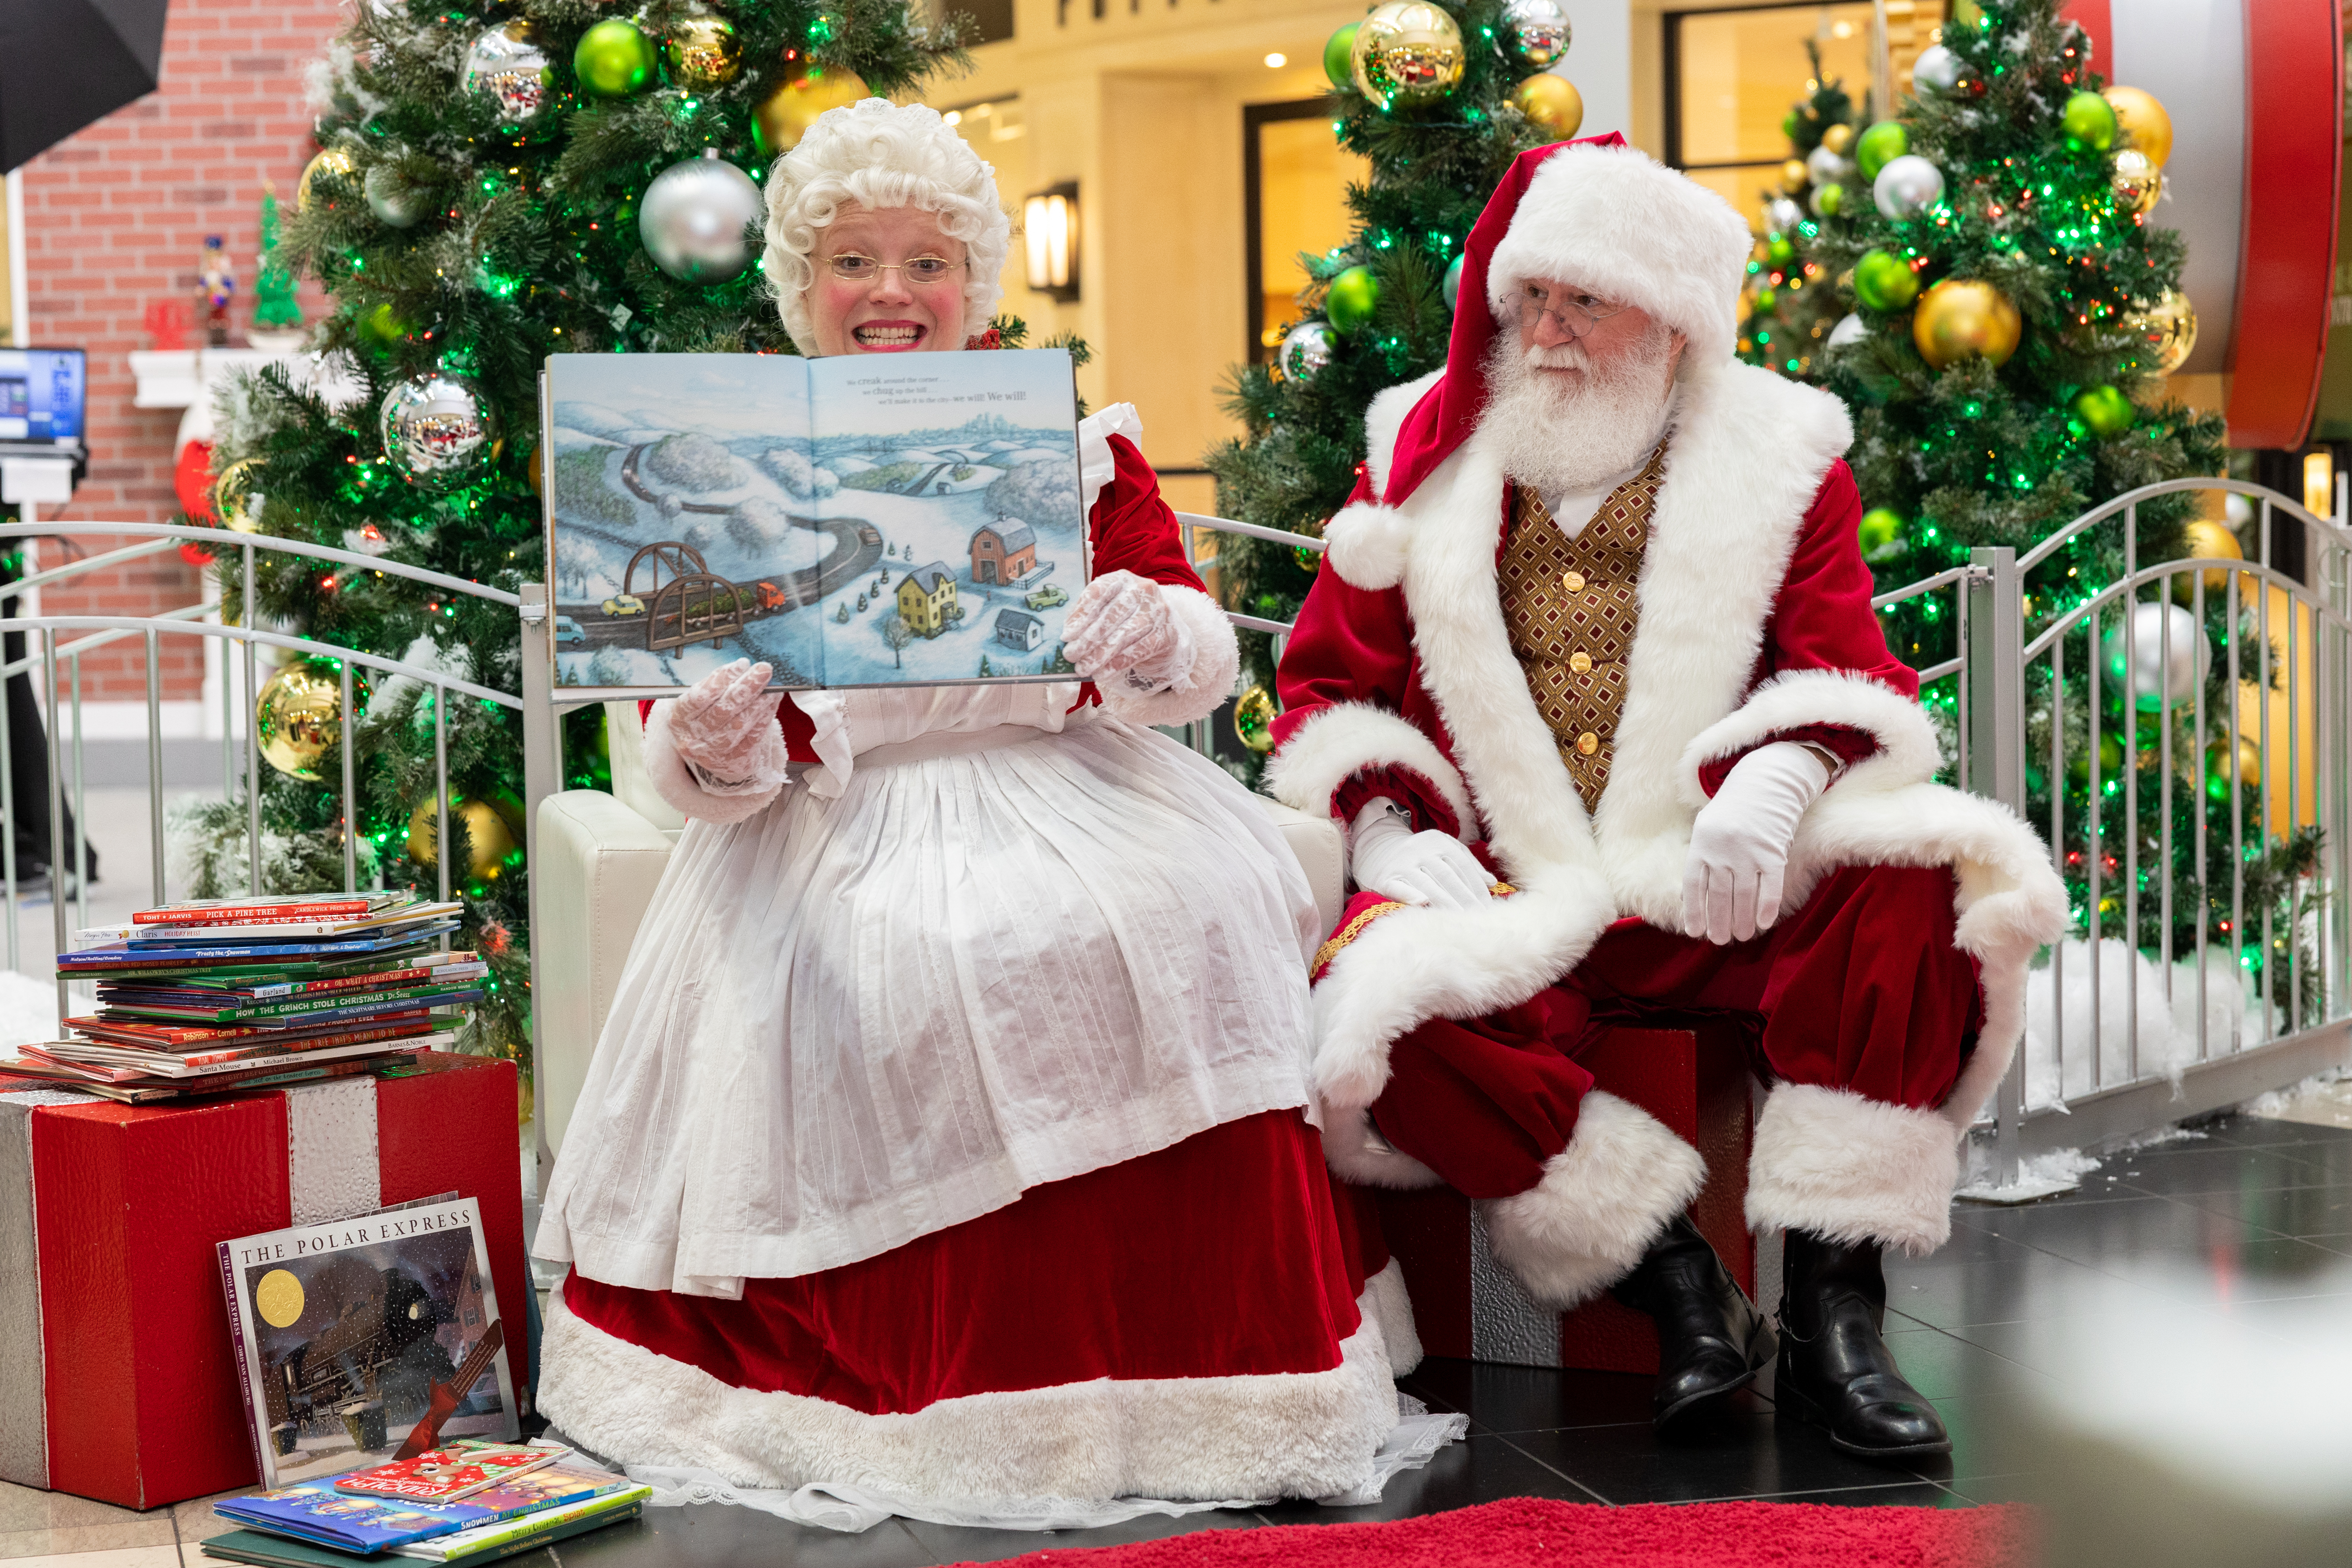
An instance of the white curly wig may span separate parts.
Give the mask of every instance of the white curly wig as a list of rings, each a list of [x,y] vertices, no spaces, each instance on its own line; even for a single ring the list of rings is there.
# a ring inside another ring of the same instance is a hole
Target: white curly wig
[[[767,183],[764,272],[776,294],[781,320],[803,354],[817,350],[805,293],[815,276],[812,258],[819,234],[849,201],[875,210],[909,205],[939,215],[943,231],[968,246],[963,337],[984,331],[1002,297],[1000,276],[1010,248],[1010,219],[1001,207],[992,168],[929,107],[870,98],[822,114],[796,145],[777,160]]]

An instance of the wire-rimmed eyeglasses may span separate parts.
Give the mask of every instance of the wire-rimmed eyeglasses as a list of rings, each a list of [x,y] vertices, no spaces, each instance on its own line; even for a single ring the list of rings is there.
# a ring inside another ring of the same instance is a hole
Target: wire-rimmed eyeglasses
[[[1591,331],[1595,324],[1630,308],[1625,302],[1611,300],[1581,291],[1554,289],[1532,281],[1522,286],[1523,300],[1540,316],[1551,316],[1570,336],[1579,338]]]
[[[905,282],[930,283],[941,280],[964,263],[932,255],[920,255],[898,264],[882,263],[878,259],[855,251],[844,251],[830,258],[828,264],[834,276],[845,281],[863,282],[876,280],[883,271],[899,270]]]

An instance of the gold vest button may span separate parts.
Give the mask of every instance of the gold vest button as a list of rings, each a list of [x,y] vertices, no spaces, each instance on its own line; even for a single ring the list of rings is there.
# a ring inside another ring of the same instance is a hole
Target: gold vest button
[[[1565,590],[1571,593],[1582,592],[1586,586],[1586,580],[1582,574],[1573,571],[1563,573],[1562,584]]]
[[[1601,741],[1596,732],[1588,731],[1577,736],[1576,744],[1579,752],[1589,756],[1597,752]]]
[[[1569,667],[1572,671],[1580,674],[1589,671],[1592,664],[1591,657],[1584,650],[1577,650],[1571,654],[1568,661]]]

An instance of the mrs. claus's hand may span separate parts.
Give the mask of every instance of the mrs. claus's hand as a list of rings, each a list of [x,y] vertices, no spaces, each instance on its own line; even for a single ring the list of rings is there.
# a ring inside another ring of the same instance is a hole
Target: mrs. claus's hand
[[[668,726],[672,742],[682,760],[710,778],[732,782],[771,782],[783,777],[787,758],[777,717],[778,700],[764,689],[773,672],[770,664],[739,659],[701,678],[675,701]]]
[[[1193,658],[1181,625],[1174,618],[1158,584],[1129,572],[1111,572],[1090,582],[1073,605],[1065,623],[1064,654],[1083,678],[1095,681],[1123,674],[1150,688],[1164,685],[1189,668]]]

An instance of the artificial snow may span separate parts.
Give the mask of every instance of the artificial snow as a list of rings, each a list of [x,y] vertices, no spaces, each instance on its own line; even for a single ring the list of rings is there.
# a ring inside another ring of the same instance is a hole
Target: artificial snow
[[[2072,939],[2061,944],[2054,959],[2029,974],[2026,1000],[2026,1100],[2028,1110],[2063,1108],[2068,1099],[2140,1079],[2162,1078],[2178,1087],[2188,1066],[2261,1043],[2263,1009],[2250,998],[2251,984],[2225,948],[2211,948],[2205,954],[2201,1037],[2198,962],[2192,954],[2172,965],[2168,988],[2166,970],[2120,939],[2103,939],[2095,967],[2088,942]],[[2095,1079],[2091,1012],[2095,981],[2099,1010]],[[2063,1005],[2053,1009],[2053,994],[2063,974]]]

